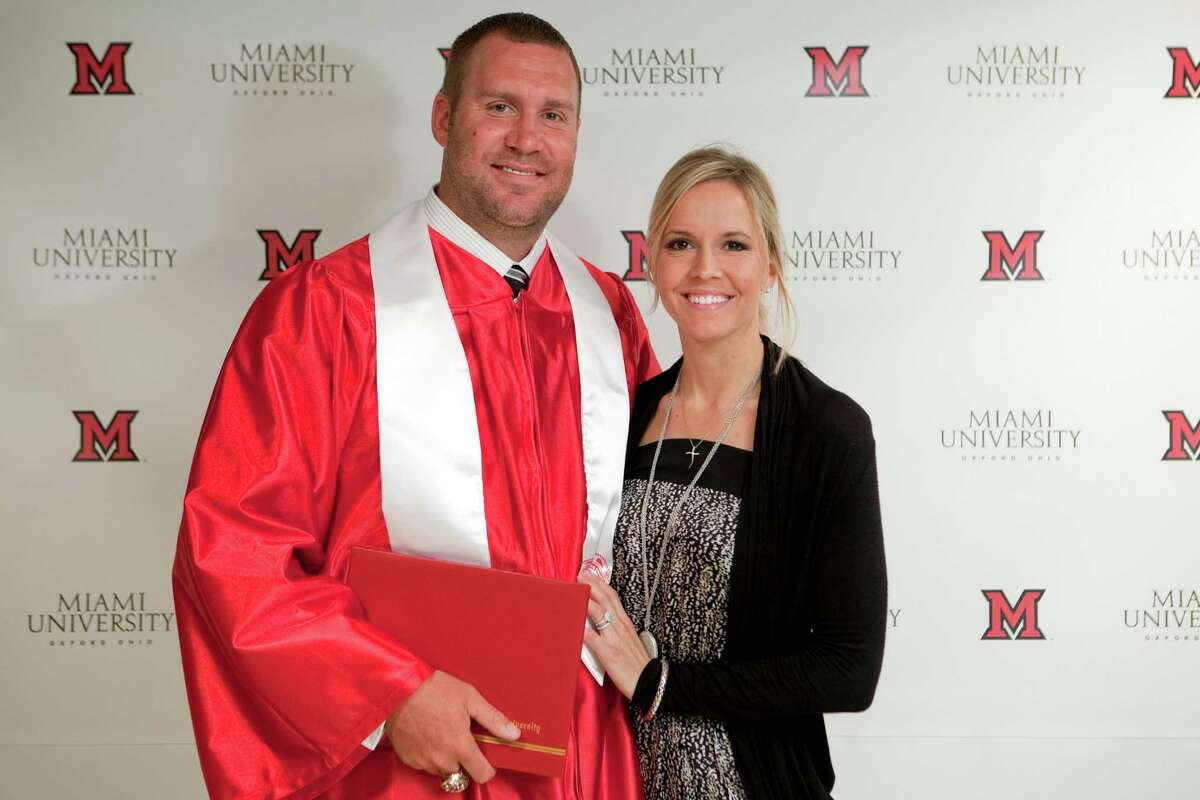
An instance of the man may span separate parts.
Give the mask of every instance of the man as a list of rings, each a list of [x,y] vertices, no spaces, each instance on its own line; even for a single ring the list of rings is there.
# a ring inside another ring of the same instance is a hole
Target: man
[[[582,566],[608,556],[619,503],[629,400],[637,383],[658,371],[637,307],[620,280],[582,262],[543,229],[571,183],[582,92],[574,56],[559,33],[537,17],[507,13],[481,21],[455,40],[432,115],[433,137],[445,148],[440,182],[425,199],[402,211],[373,234],[274,280],[253,304],[226,358],[200,437],[189,483],[173,576],[182,652],[197,743],[209,792],[217,798],[439,797],[469,775],[471,796],[485,798],[631,798],[642,793],[624,709],[610,681],[602,686],[581,664],[565,774],[561,780],[491,769],[468,732],[472,718],[497,737],[517,738],[517,729],[470,686],[421,662],[398,641],[369,624],[344,578],[351,546],[362,545],[573,580]]]

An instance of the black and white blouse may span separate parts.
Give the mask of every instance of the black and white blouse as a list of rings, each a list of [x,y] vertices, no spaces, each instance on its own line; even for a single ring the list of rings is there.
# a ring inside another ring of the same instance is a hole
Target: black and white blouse
[[[722,444],[679,513],[678,525],[668,544],[648,627],[658,640],[660,655],[669,662],[711,662],[721,660],[725,649],[729,582],[742,491],[751,452]],[[724,722],[704,717],[661,712],[645,724],[635,710],[632,714],[637,753],[648,800],[741,800],[745,797]],[[641,509],[656,443],[640,446],[625,478],[620,516],[615,534],[612,583],[636,628],[644,629],[646,604],[642,560]],[[648,577],[653,582],[668,517],[714,444],[704,441],[696,447],[687,439],[666,439],[663,444],[647,513]]]

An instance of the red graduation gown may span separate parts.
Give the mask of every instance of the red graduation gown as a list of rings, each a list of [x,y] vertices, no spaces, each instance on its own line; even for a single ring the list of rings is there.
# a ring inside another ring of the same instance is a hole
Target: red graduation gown
[[[360,744],[432,671],[399,642],[370,625],[344,579],[351,546],[390,547],[381,505],[374,307],[368,241],[365,237],[315,262],[295,267],[266,287],[253,304],[226,357],[200,435],[185,498],[173,579],[183,664],[201,766],[211,795],[218,798],[444,798],[436,777],[403,768],[385,738],[372,753]],[[437,265],[470,368],[479,429],[489,550],[492,566],[571,580],[580,567],[587,515],[581,436],[579,379],[572,314],[564,286],[548,247],[518,304],[496,270],[430,230]],[[565,777],[557,781],[503,770],[485,786],[472,785],[467,796],[499,800],[567,798],[623,799],[641,797],[641,785],[622,698],[610,682],[600,688],[581,665]],[[621,336],[630,398],[636,385],[659,371],[639,311],[621,280],[587,265],[609,303]]]

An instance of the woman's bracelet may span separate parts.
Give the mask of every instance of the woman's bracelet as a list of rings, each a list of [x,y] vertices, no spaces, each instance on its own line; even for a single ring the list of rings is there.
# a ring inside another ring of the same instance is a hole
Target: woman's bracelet
[[[642,717],[642,722],[648,722],[652,720],[656,714],[663,698],[668,675],[668,662],[664,659],[660,659],[661,669],[656,691],[652,702],[648,710]]]

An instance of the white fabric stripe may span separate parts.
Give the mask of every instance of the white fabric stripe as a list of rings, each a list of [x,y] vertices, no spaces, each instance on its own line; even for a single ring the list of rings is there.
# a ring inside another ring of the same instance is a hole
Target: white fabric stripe
[[[399,212],[368,239],[375,299],[382,505],[392,549],[444,560],[490,566],[478,426],[468,364],[448,305],[427,231],[431,225],[429,197]],[[604,294],[582,261],[554,237],[547,239],[565,286],[573,314],[580,381],[582,446],[588,517],[582,554],[584,562],[598,553],[611,564],[613,535],[619,506],[630,405],[620,334]],[[586,647],[582,659],[595,679],[602,684],[604,672]]]
[[[505,275],[514,264],[513,260],[464,221],[439,198],[434,189],[430,189],[424,200],[425,211],[430,226],[457,245],[486,263],[498,272],[501,276]],[[546,246],[547,236],[544,230],[526,256],[515,263],[523,268],[527,275],[532,275],[534,268]]]
[[[598,284],[582,261],[553,235],[548,237],[551,251],[564,282],[572,307],[580,381],[582,442],[588,511],[587,532],[582,552],[584,562],[599,552],[608,564],[612,564],[612,544],[621,501],[626,439],[629,425],[630,401],[621,338],[611,308]],[[604,670],[585,645],[582,656],[585,664],[598,683],[603,683]]]
[[[424,203],[416,202],[398,213],[370,236],[369,245],[375,300],[380,452],[383,509],[392,550],[455,562],[491,566],[484,508],[481,454],[474,397],[467,360],[446,298],[432,250]]]

